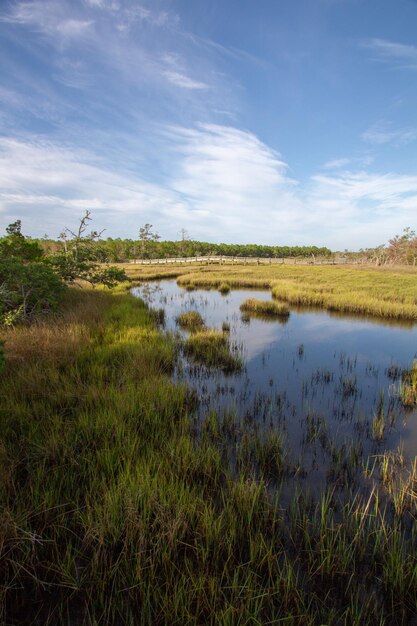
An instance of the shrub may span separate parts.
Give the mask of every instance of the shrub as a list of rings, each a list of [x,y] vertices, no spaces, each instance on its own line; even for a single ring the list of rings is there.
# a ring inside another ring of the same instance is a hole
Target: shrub
[[[56,309],[61,299],[65,287],[49,266],[39,262],[26,264],[14,258],[10,259],[0,259],[0,322],[6,325],[12,325],[17,322],[30,320],[40,314],[51,311]]]

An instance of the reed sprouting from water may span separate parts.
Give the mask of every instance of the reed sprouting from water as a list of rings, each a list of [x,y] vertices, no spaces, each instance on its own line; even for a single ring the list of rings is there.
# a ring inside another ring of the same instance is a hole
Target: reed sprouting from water
[[[414,362],[410,370],[403,372],[402,379],[399,386],[399,392],[400,398],[404,406],[408,407],[412,407],[417,405],[417,361]]]

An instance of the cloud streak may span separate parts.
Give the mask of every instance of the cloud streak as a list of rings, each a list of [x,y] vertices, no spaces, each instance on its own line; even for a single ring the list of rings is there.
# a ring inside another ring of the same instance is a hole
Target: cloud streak
[[[417,46],[404,44],[383,39],[374,38],[362,43],[363,46],[373,51],[376,58],[399,65],[400,67],[417,70]]]
[[[12,5],[10,12],[0,17],[0,21],[29,27],[51,38],[60,42],[60,46],[64,42],[87,36],[90,32],[94,24],[93,20],[80,19],[70,16],[66,9],[65,3],[55,2],[48,0],[34,0],[31,2],[22,2]]]
[[[210,88],[206,83],[194,80],[183,74],[178,72],[169,70],[164,70],[163,74],[171,83],[177,86],[185,89],[196,90],[204,90]]]
[[[410,128],[396,129],[390,123],[383,121],[378,121],[370,127],[362,134],[362,138],[365,142],[376,145],[391,144],[398,146],[405,145],[417,139],[417,128]]]

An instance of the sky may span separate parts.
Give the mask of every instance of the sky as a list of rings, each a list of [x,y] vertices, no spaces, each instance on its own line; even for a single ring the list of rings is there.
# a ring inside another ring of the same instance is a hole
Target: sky
[[[408,226],[417,230],[417,0],[0,0],[0,234],[9,223],[21,218],[24,235],[57,237],[64,227],[75,228],[86,209],[91,210],[95,230],[106,229],[103,236],[137,238],[140,226],[150,222],[163,239],[179,239],[184,228],[192,239],[216,242],[327,246],[334,250],[353,250],[381,245]]]

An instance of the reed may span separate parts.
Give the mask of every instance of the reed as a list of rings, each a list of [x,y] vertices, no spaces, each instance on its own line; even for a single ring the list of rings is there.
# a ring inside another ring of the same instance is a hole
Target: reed
[[[399,386],[399,394],[402,404],[407,407],[412,407],[417,405],[417,361],[414,362],[410,370],[403,372],[402,377]]]

